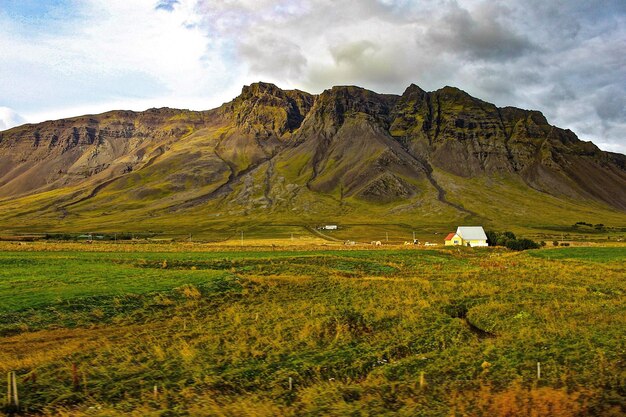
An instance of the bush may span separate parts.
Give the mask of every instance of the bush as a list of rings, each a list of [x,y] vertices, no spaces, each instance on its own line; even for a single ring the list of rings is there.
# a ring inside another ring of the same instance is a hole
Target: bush
[[[559,242],[557,241],[553,241],[552,244],[554,244],[552,245],[556,247],[559,246]]]
[[[516,237],[514,233],[509,231],[505,231],[503,234],[505,238],[512,240],[516,240]]]
[[[506,247],[512,250],[520,251],[524,250],[541,248],[539,244],[529,239],[522,238],[522,239],[513,240],[509,240],[506,245]]]
[[[488,244],[491,246],[504,246],[512,250],[518,250],[518,251],[530,249],[536,249],[541,247],[540,244],[529,239],[522,238],[518,239],[513,232],[507,231],[503,232],[487,231],[486,233],[488,240]],[[541,242],[544,247],[546,242]],[[558,242],[556,242],[556,246],[558,246]]]
[[[498,233],[494,231],[489,230],[485,232],[485,233],[487,237],[487,242],[489,246],[495,246],[497,245]]]

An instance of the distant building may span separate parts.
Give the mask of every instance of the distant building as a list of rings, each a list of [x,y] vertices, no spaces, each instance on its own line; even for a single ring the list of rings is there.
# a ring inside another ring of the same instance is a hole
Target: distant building
[[[451,246],[458,245],[474,247],[483,247],[488,246],[487,241],[487,237],[482,226],[461,226],[457,228],[456,233],[450,233],[445,239],[445,246]]]
[[[322,228],[325,230],[337,230],[338,228],[338,226],[336,225],[326,225]]]
[[[444,241],[444,246],[449,246],[462,245],[462,239],[455,233],[451,233],[446,236],[446,237]]]

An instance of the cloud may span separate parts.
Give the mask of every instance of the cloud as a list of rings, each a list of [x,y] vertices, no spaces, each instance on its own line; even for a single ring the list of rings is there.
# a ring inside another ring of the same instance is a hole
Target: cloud
[[[427,41],[433,43],[437,49],[458,54],[468,59],[491,60],[505,60],[520,57],[525,53],[537,48],[529,40],[526,36],[515,32],[511,26],[499,22],[509,10],[492,4],[479,6],[471,11],[463,8],[454,3],[435,23],[427,28]]]
[[[626,3],[621,0],[556,0],[548,2],[540,0],[420,0],[221,0],[87,0],[83,2],[65,2],[58,10],[51,6],[31,20],[0,12],[0,79],[12,81],[0,84],[0,96],[5,104],[30,118],[57,115],[59,110],[96,110],[107,106],[138,107],[145,105],[188,107],[199,109],[211,108],[235,96],[244,84],[261,80],[317,93],[334,85],[352,84],[387,93],[401,93],[412,81],[428,91],[453,84],[475,96],[499,105],[542,110],[552,124],[572,129],[584,139],[592,139],[607,149],[621,149],[625,142],[623,69],[626,65]]]
[[[375,54],[378,50],[382,49],[378,45],[368,40],[357,41],[332,47],[331,45],[330,50],[331,54],[338,65],[345,64],[352,65],[356,63],[362,62]]]
[[[251,73],[257,74],[261,77],[270,77],[290,80],[297,82],[302,76],[303,71],[307,64],[307,60],[304,56],[299,46],[287,39],[274,36],[269,34],[256,36],[254,40],[250,39],[241,43],[238,48],[239,55],[246,62]]]
[[[6,107],[0,107],[0,131],[8,129],[25,123],[27,121],[23,117],[16,113],[13,109]]]
[[[156,6],[155,9],[169,11],[169,12],[173,11],[175,6],[181,2],[177,0],[160,0]]]
[[[24,114],[52,114],[63,108],[92,107],[105,103],[157,101],[163,106],[179,104],[186,98],[195,105],[203,97],[205,108],[221,104],[225,92],[232,94],[229,87],[238,71],[235,65],[230,65],[228,54],[222,43],[212,42],[196,25],[199,17],[195,11],[195,2],[167,3],[173,7],[168,12],[154,7],[163,4],[150,0],[138,0],[131,2],[121,0],[76,2],[75,19],[63,19],[58,12],[50,14],[44,24],[34,30],[9,16],[0,14],[0,79],[12,81],[0,84],[0,96],[8,105]]]
[[[347,43],[339,41],[329,45],[328,50],[331,59],[324,61],[318,61],[309,67],[306,73],[306,82],[315,89],[324,89],[336,85],[357,85],[383,92],[391,90],[397,90],[398,80],[406,77],[401,72],[408,67],[399,64],[402,54],[397,54],[397,50],[391,43],[387,47],[367,39]]]
[[[608,122],[619,121],[626,121],[626,97],[622,94],[616,94],[616,92],[620,90],[605,89],[599,93],[594,104],[596,114],[603,120]]]

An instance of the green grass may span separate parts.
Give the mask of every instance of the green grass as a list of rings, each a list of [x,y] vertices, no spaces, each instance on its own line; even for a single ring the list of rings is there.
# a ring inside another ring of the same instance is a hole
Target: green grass
[[[418,264],[428,265],[434,262],[451,262],[448,255],[432,251],[420,251],[418,256],[408,251],[388,251],[376,261],[367,260],[372,254],[368,251],[351,251],[299,252],[295,251],[267,252],[237,252],[186,253],[182,252],[117,253],[85,252],[30,252],[27,258],[23,252],[0,252],[0,313],[67,302],[79,297],[112,296],[167,291],[185,284],[199,285],[231,275],[228,271],[252,272],[263,275],[276,274],[296,269],[299,275],[314,275],[324,272],[363,274],[390,274],[398,270],[389,263]]]
[[[69,251],[65,245],[35,244],[0,253],[0,372],[17,371],[23,408],[33,413],[81,415],[321,415],[492,416],[541,414],[554,416],[619,415],[626,412],[626,390],[623,363],[626,346],[626,294],[624,248],[560,248],[518,253],[499,249],[419,250],[412,248],[388,250],[278,250],[185,252],[185,246],[167,245],[168,250],[155,252],[152,245],[100,245],[100,251]],[[536,362],[542,362],[542,379],[536,379]]]
[[[93,253],[80,255],[60,252],[62,253],[34,253],[25,259],[21,253],[0,253],[0,312],[12,311],[49,305],[53,303],[61,303],[81,297],[126,295],[168,290],[184,284],[200,284],[212,279],[222,279],[225,274],[221,271],[182,271],[170,269],[141,268],[139,259],[127,259],[123,260],[112,258],[103,254]],[[168,257],[163,255],[160,259],[159,268]]]
[[[626,259],[626,247],[622,246],[616,246],[614,247],[604,247],[600,248],[596,247],[575,247],[561,248],[557,250],[548,250],[535,251],[529,252],[532,256],[545,259],[564,260],[575,260],[601,262],[624,262]]]

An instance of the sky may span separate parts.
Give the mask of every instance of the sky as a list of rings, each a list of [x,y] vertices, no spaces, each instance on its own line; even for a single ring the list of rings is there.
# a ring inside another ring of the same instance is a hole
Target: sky
[[[152,107],[169,107],[207,110],[237,97],[243,85],[258,81],[272,82],[280,87],[318,93],[335,85],[356,85],[382,93],[400,94],[413,82],[429,92],[447,85],[459,87],[472,95],[500,106],[512,106],[543,111],[551,124],[573,130],[582,140],[591,140],[602,149],[626,154],[626,0],[609,0],[213,0],[0,0],[0,131],[25,122],[35,122],[119,109],[142,110]]]

